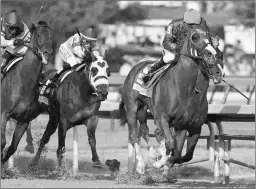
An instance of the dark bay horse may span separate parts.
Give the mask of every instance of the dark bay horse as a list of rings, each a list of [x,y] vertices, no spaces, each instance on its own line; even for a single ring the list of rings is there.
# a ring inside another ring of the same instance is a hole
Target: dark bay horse
[[[93,165],[96,166],[101,166],[101,163],[97,154],[95,133],[99,119],[98,112],[102,101],[107,98],[109,84],[108,79],[110,72],[107,62],[101,57],[96,58],[93,57],[85,62],[90,62],[90,64],[78,72],[76,71],[69,74],[58,86],[56,90],[55,104],[57,104],[57,110],[53,109],[49,111],[49,121],[45,131],[40,141],[39,147],[35,156],[30,164],[32,167],[38,163],[42,151],[44,147],[49,141],[52,134],[54,134],[58,126],[58,147],[57,152],[58,164],[60,167],[65,151],[65,140],[67,131],[73,127],[83,124],[87,126],[87,130],[88,140],[91,148]]]
[[[31,31],[32,35],[29,45],[24,44],[28,47],[28,49],[23,59],[12,68],[6,75],[3,79],[1,85],[1,154],[1,159],[2,165],[14,154],[21,139],[28,126],[29,122],[35,118],[30,114],[34,115],[37,110],[38,104],[39,89],[38,85],[39,79],[41,75],[43,64],[50,62],[53,54],[53,40],[54,36],[52,31],[45,21],[41,21],[36,24],[33,24]],[[6,123],[10,118],[14,119],[18,122],[13,135],[11,144],[7,151],[6,155],[2,154],[6,144]]]
[[[142,175],[145,170],[145,166],[139,143],[140,134],[148,143],[147,109],[149,109],[153,115],[155,123],[159,132],[156,138],[159,143],[164,139],[166,151],[166,156],[161,159],[161,166],[165,165],[169,168],[177,163],[179,164],[192,160],[195,147],[200,136],[202,126],[206,121],[208,109],[207,94],[210,78],[212,78],[215,84],[220,83],[224,73],[222,69],[223,64],[220,60],[216,59],[216,50],[213,48],[209,33],[199,26],[190,31],[185,39],[178,62],[173,67],[169,67],[159,80],[153,90],[152,99],[142,95],[137,91],[133,89],[133,84],[137,75],[146,65],[154,63],[151,61],[143,61],[132,68],[123,85],[122,92],[122,100],[119,108],[121,119],[123,123],[127,122],[129,130],[129,156],[131,156],[133,148],[135,148],[137,163],[136,171]],[[182,149],[187,136],[187,148],[185,156],[181,156]],[[137,121],[138,119],[141,127],[138,129]],[[193,51],[197,51],[197,56],[190,52]],[[128,165],[132,164],[129,160]]]

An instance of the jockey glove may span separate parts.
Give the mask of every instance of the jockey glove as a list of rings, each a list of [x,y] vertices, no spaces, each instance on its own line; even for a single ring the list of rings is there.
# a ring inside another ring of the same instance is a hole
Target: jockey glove
[[[14,41],[14,45],[19,46],[23,45],[24,43],[25,42],[21,39],[17,39]]]
[[[173,43],[170,45],[172,50],[176,50],[177,44]]]

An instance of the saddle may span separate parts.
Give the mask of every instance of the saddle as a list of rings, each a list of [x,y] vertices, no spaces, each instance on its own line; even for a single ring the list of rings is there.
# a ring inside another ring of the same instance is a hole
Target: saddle
[[[14,66],[15,65],[22,60],[24,56],[19,54],[16,54],[12,56],[6,61],[9,62],[5,65],[3,66],[5,67],[1,67],[2,72],[1,77],[1,81],[3,80],[6,75]]]

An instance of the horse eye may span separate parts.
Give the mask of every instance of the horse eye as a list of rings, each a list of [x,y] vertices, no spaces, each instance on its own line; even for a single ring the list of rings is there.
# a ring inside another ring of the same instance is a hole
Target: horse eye
[[[98,68],[94,67],[91,69],[92,77],[95,77],[96,76],[98,72]]]
[[[109,77],[111,76],[110,69],[108,67],[106,70],[108,78]]]

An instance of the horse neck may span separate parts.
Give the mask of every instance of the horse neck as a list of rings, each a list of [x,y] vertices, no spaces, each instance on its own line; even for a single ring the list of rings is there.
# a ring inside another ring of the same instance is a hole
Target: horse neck
[[[36,55],[29,49],[27,49],[27,50],[24,57],[22,61],[22,66],[20,67],[21,71],[21,74],[26,76],[26,78],[34,79],[35,80],[34,78],[37,77],[39,78],[40,74],[42,71],[43,66],[42,64]],[[35,41],[34,35],[32,35],[31,40],[29,46],[33,49],[35,49],[37,47],[37,43]]]
[[[203,74],[200,69],[199,62],[195,62],[201,60],[195,60],[189,57],[182,55],[181,55],[177,64],[177,65],[170,69],[169,74],[169,78],[174,78],[176,85],[177,83],[176,89],[182,93],[184,93],[184,91],[192,91],[196,86],[202,89],[207,90],[207,89],[209,85],[209,79],[205,78]],[[188,46],[188,40],[185,40],[183,48],[181,52],[181,54],[187,54]]]

